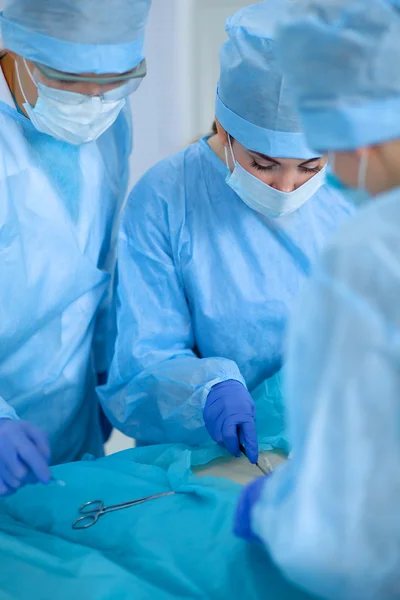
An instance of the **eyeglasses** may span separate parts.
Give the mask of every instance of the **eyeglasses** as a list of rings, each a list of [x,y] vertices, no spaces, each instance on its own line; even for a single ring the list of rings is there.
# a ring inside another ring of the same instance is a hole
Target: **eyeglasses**
[[[139,65],[132,70],[123,74],[106,77],[98,76],[83,76],[76,74],[71,74],[58,71],[44,65],[35,62],[36,69],[44,76],[48,79],[54,81],[70,83],[96,83],[102,85],[122,84],[130,80],[138,79],[142,80],[147,75],[147,66],[145,58]]]
[[[40,64],[35,63],[35,68],[33,72],[27,67],[29,73],[35,84],[39,88],[44,85],[47,89],[48,96],[53,88],[55,96],[61,90],[69,94],[64,96],[64,101],[73,104],[81,104],[85,102],[92,96],[97,96],[103,102],[112,102],[119,101],[126,98],[132,94],[137,90],[146,74],[147,71],[145,59],[136,68],[129,72],[119,75],[108,77],[94,77],[73,75],[57,71],[53,69]],[[97,87],[95,92],[89,90],[87,86],[93,89],[93,86]],[[49,81],[47,85],[41,78],[44,77]]]

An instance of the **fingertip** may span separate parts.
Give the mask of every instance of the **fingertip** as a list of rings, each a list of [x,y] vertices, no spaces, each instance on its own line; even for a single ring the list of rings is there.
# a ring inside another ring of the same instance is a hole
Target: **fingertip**
[[[258,449],[255,449],[248,446],[247,449],[247,456],[251,464],[256,464],[258,461],[259,456]]]
[[[47,471],[49,472],[44,471],[41,473],[40,474],[39,478],[40,482],[46,485],[47,485],[50,483],[51,483],[52,476],[50,470]]]
[[[21,486],[22,488],[23,484],[22,480],[19,480],[14,477],[10,476],[10,477],[7,481],[6,479],[6,484],[8,487],[9,488],[15,490],[13,491],[17,491]]]
[[[0,497],[2,497],[10,495],[12,492],[13,494],[15,490],[11,490],[5,483],[1,482],[0,483]]]
[[[248,457],[250,462],[255,465],[258,462],[259,456],[258,450],[254,451],[252,451],[248,452]]]
[[[17,457],[13,464],[13,474],[22,482],[29,472],[29,470],[25,464]]]
[[[245,439],[246,454],[250,462],[254,465],[258,460],[259,452],[258,445],[257,434],[254,422],[253,422],[243,424],[242,428]]]

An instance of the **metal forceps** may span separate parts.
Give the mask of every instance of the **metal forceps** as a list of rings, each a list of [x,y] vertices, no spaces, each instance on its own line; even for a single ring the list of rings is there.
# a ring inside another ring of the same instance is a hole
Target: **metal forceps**
[[[79,512],[82,516],[76,519],[72,524],[72,529],[85,529],[90,527],[97,523],[98,519],[104,514],[117,511],[137,505],[156,499],[175,494],[174,490],[150,496],[109,506],[105,506],[103,500],[96,500],[85,503],[79,508]]]

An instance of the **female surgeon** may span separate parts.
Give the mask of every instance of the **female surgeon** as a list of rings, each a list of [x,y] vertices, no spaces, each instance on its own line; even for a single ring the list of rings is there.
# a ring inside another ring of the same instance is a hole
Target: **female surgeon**
[[[277,563],[292,580],[321,597],[338,600],[388,600],[400,597],[400,522],[399,507],[400,481],[400,177],[400,15],[387,0],[312,0],[294,3],[293,15],[281,28],[279,36],[282,61],[292,86],[309,141],[316,149],[333,153],[335,176],[331,179],[363,207],[338,231],[322,255],[310,281],[305,284],[294,319],[287,363],[287,396],[289,419],[289,436],[293,445],[293,459],[269,478],[247,487],[237,512],[236,532],[243,537],[257,537],[265,543]]]
[[[133,189],[124,215],[119,245],[119,333],[108,385],[100,392],[107,416],[116,427],[143,443],[179,442],[197,445],[213,440],[226,447],[231,454],[238,455],[238,433],[252,463],[257,460],[258,448],[255,424],[255,407],[250,392],[264,380],[272,376],[282,367],[283,341],[287,316],[304,276],[282,241],[289,237],[301,254],[312,260],[333,230],[350,211],[349,203],[339,194],[324,185],[326,158],[307,147],[292,106],[289,91],[278,67],[272,33],[276,21],[287,10],[288,0],[267,0],[237,12],[226,24],[228,39],[220,53],[221,70],[216,102],[218,135],[205,138],[152,168]],[[281,241],[274,236],[275,227],[279,227]]]

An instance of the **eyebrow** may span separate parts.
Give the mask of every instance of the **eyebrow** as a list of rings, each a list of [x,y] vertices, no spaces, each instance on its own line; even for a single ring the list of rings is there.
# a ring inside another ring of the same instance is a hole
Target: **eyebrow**
[[[277,165],[281,164],[276,160],[271,157],[255,151],[250,151],[248,152],[252,155],[256,155],[257,156],[263,160],[271,162]]]
[[[277,165],[281,164],[276,159],[255,151],[249,151],[250,154],[255,155],[262,159],[263,160],[271,162]],[[321,159],[321,157],[319,156],[307,160],[299,164],[301,165],[298,166],[303,166]]]
[[[308,164],[312,162],[314,162],[321,159],[323,157],[317,156],[319,157],[316,157],[309,159],[308,160],[303,162],[300,166]]]

